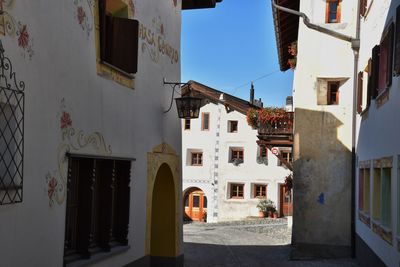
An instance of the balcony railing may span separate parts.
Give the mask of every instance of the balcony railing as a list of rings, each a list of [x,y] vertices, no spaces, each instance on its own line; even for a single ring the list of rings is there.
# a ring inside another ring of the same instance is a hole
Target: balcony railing
[[[293,123],[294,113],[292,112],[287,112],[285,117],[281,118],[274,122],[261,122],[259,123],[258,132],[259,135],[292,135],[293,133]]]

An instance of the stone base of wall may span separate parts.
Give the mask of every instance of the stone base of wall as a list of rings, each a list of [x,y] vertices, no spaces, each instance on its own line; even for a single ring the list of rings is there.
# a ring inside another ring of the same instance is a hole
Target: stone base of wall
[[[184,256],[183,254],[179,256],[174,258],[168,257],[155,257],[145,256],[135,261],[124,266],[125,267],[183,267],[184,265]]]
[[[292,245],[291,256],[291,260],[305,260],[326,259],[343,258],[347,258],[351,257],[351,246],[338,246],[319,244],[313,244],[297,243]]]
[[[356,258],[360,266],[367,267],[384,267],[386,266],[382,261],[372,250],[356,233]]]

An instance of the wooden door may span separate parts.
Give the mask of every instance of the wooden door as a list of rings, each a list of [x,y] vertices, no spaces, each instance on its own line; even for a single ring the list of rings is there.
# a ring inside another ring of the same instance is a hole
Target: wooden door
[[[186,215],[194,221],[202,221],[206,219],[205,216],[207,209],[207,200],[204,194],[201,190],[197,190],[190,193],[190,194],[185,197],[185,211]]]
[[[280,184],[280,207],[279,212],[280,216],[292,216],[293,211],[292,196],[292,191],[289,192],[291,193],[287,193],[283,184]]]

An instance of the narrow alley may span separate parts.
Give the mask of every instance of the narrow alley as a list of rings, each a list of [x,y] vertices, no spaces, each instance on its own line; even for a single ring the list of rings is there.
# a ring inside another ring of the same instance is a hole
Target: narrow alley
[[[192,223],[184,225],[184,235],[185,267],[198,267],[202,266],[213,267],[221,267],[236,266],[240,267],[295,266],[358,266],[355,260],[349,259],[294,261],[290,261],[290,250],[291,230],[287,227],[287,223],[286,219],[255,219],[224,223]]]

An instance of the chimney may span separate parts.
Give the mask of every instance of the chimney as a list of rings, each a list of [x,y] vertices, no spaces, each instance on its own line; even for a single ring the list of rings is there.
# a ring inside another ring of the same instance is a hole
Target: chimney
[[[250,97],[250,103],[253,104],[254,104],[254,87],[253,82],[251,82]]]

